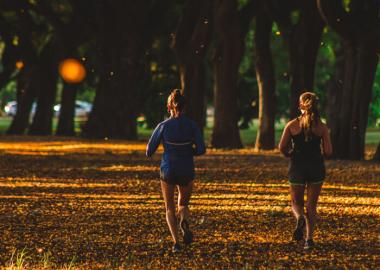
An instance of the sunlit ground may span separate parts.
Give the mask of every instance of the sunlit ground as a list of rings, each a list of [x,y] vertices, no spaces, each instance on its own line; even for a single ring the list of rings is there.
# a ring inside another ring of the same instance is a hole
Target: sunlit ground
[[[171,253],[170,237],[165,221],[163,203],[160,193],[158,177],[159,153],[152,160],[144,156],[145,144],[120,141],[92,141],[49,138],[3,137],[0,142],[0,262],[3,267],[15,266],[17,256],[26,252],[23,262],[26,269],[37,268],[55,269],[60,268],[97,269],[130,268],[194,268],[297,269],[310,268],[339,269],[375,269],[379,263],[378,240],[380,229],[380,165],[373,162],[327,161],[328,176],[320,200],[319,211],[320,217],[315,239],[318,245],[312,252],[305,252],[301,243],[294,243],[291,239],[294,220],[290,212],[287,179],[287,161],[276,152],[255,153],[252,149],[229,151],[208,150],[208,154],[197,159],[197,180],[191,207],[193,217],[191,224],[195,234],[195,242],[176,256]]]

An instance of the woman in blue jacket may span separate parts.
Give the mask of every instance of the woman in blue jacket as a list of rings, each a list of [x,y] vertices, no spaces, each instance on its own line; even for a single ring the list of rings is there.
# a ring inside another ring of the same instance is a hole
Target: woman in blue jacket
[[[193,181],[195,176],[193,155],[201,155],[205,153],[205,145],[200,130],[195,122],[184,116],[185,99],[178,88],[170,94],[167,101],[167,109],[170,114],[170,118],[160,123],[155,129],[147,145],[146,154],[148,157],[152,156],[157,149],[161,141],[164,149],[160,169],[161,187],[166,209],[166,219],[174,242],[173,251],[177,253],[180,249],[174,198],[175,187],[177,186],[179,194],[178,199],[178,215],[180,219],[180,228],[183,235],[183,243],[190,244],[193,239],[193,235],[189,228],[189,210],[188,206],[193,187]]]

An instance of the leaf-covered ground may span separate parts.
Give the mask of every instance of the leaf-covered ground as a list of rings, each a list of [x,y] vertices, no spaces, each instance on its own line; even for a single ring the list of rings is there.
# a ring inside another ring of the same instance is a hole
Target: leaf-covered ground
[[[172,254],[170,235],[165,222],[164,207],[160,192],[158,177],[159,154],[152,159],[147,159],[144,154],[145,144],[120,141],[94,141],[13,137],[3,137],[0,142],[0,266],[9,268],[23,249],[26,253],[24,261],[25,268],[52,268],[106,269],[131,268],[181,269],[230,269],[304,269],[373,269],[379,266],[380,200],[380,165],[373,162],[327,161],[328,176],[320,199],[318,227],[315,234],[317,248],[310,252],[305,252],[301,243],[291,242],[291,234],[295,224],[290,209],[287,179],[287,161],[276,152],[256,153],[251,149],[235,151],[218,151],[209,149],[207,155],[197,158],[197,181],[191,204],[192,224],[196,241],[179,254]]]

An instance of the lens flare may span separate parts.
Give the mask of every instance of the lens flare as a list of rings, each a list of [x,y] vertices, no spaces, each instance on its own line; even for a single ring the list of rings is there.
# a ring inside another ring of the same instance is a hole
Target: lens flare
[[[20,70],[24,67],[24,65],[23,61],[17,61],[15,64],[16,68]]]
[[[75,59],[70,58],[61,62],[60,66],[59,67],[59,72],[64,81],[68,83],[79,83],[84,79],[86,75],[86,71],[83,65],[79,61]]]

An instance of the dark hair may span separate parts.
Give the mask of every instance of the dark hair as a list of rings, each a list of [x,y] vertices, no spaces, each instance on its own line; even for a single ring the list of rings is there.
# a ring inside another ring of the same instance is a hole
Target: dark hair
[[[314,127],[318,125],[320,121],[320,116],[318,108],[318,102],[319,100],[316,94],[311,92],[305,92],[300,96],[299,103],[299,108],[304,111],[304,112],[301,117],[301,126],[304,132],[305,136],[305,140],[307,141],[311,138],[312,134],[312,129],[313,125]]]
[[[180,89],[174,89],[169,96],[167,102],[167,106],[168,110],[172,110],[174,112],[174,116],[177,117],[182,113],[183,113],[185,106],[185,98]]]

